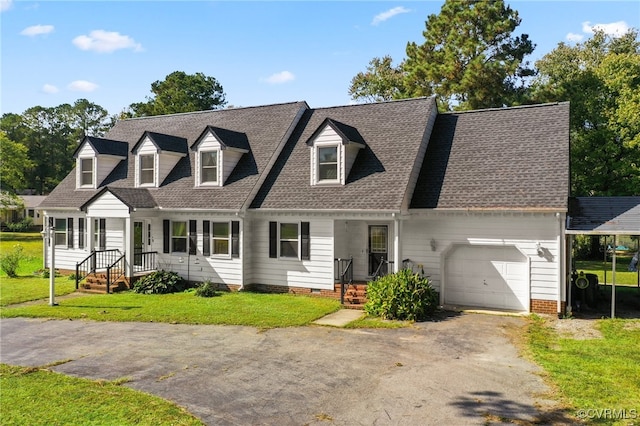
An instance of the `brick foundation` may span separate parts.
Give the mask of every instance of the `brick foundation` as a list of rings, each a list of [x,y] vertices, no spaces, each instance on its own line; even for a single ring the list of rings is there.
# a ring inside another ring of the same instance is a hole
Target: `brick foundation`
[[[261,284],[252,284],[244,286],[248,290],[269,293],[285,293],[299,295],[305,295],[310,296],[332,298],[340,301],[340,286],[336,285],[333,290],[321,289],[312,289],[300,287],[292,287]]]
[[[530,311],[533,313],[548,314],[555,315],[559,314],[557,307],[557,301],[551,300],[546,300],[532,299],[530,303]],[[565,313],[566,302],[561,302],[561,313]]]

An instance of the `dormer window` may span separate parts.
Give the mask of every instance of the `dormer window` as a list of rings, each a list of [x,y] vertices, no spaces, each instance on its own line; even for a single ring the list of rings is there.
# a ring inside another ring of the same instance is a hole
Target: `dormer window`
[[[318,162],[318,181],[321,182],[329,181],[334,182],[338,181],[338,146],[330,146],[328,147],[317,147],[318,155],[317,154]]]
[[[196,152],[196,166],[195,187],[222,187],[233,171],[241,159],[243,155],[250,151],[248,140],[246,134],[227,129],[220,128],[208,125],[190,148]]]
[[[94,158],[80,158],[80,182],[82,187],[93,187],[94,183]]]
[[[155,167],[155,155],[151,154],[147,154],[145,155],[140,155],[139,158],[140,171],[139,176],[139,185],[154,185]]]
[[[219,151],[216,150],[212,151],[200,151],[200,185],[213,184],[218,184],[218,155]]]
[[[350,172],[359,151],[365,147],[365,141],[356,128],[334,120],[327,118],[322,123],[306,142],[311,148],[311,185],[337,184],[345,185]]]

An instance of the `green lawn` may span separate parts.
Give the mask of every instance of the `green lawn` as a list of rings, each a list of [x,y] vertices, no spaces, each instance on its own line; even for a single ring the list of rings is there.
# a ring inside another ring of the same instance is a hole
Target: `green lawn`
[[[592,273],[598,275],[598,280],[600,284],[604,284],[604,271],[606,268],[607,283],[612,283],[612,264],[610,260],[606,264],[601,260],[597,261],[587,260],[579,260],[574,263],[578,272],[583,271],[586,273]],[[628,267],[631,260],[630,256],[622,256],[617,258],[616,263],[616,285],[638,285],[638,272],[629,272]]]
[[[302,326],[341,308],[338,301],[326,298],[298,296],[285,294],[266,294],[246,292],[223,293],[219,296],[210,298],[197,297],[192,290],[187,292],[161,295],[145,295],[132,292],[126,292],[113,294],[81,296],[65,300],[58,300],[59,306],[51,306],[45,304],[17,307],[4,307],[1,312],[1,317],[41,317],[67,319],[89,319],[99,321],[120,321],[157,322],[191,324],[211,324],[242,325],[263,328]]]
[[[589,423],[600,424],[631,425],[636,424],[640,418],[640,352],[640,320],[597,320],[596,326],[603,334],[604,338],[583,340],[561,337],[543,318],[533,315],[528,328],[528,343],[534,358],[547,372],[563,398],[574,411],[570,414],[580,416],[580,410],[587,410]],[[615,410],[619,415],[613,419],[611,414],[598,416],[598,410]],[[621,412],[626,412],[628,417],[637,418],[619,418]],[[562,321],[574,321],[569,319]]]
[[[81,379],[59,374],[43,368],[21,367],[0,364],[0,396],[2,400],[2,424],[11,425],[170,425],[203,425],[203,423],[183,409],[172,403],[157,397],[121,386],[127,379],[110,382]]]
[[[42,248],[43,244],[40,234],[36,233],[0,233],[0,255],[12,250],[15,245],[21,245],[27,258],[21,262],[17,271],[18,277],[10,279],[4,272],[0,271],[0,306],[47,298],[49,297],[49,279],[35,273],[43,268]],[[65,277],[56,277],[55,284],[56,295],[60,296],[75,291],[75,282]]]

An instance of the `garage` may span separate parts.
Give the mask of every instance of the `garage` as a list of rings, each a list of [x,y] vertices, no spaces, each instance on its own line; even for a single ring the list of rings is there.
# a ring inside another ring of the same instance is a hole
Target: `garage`
[[[529,259],[513,246],[481,246],[459,245],[453,247],[446,255],[445,259],[444,284],[444,305],[465,306],[522,311],[528,311],[530,295],[529,288]]]

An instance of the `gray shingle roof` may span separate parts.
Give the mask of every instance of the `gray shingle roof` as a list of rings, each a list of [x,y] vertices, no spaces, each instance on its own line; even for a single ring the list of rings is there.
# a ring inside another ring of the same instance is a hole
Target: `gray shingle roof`
[[[77,155],[84,142],[89,143],[97,154],[112,155],[123,157],[127,157],[128,153],[128,144],[124,142],[101,138],[86,136],[78,146],[74,152],[73,157],[75,158]]]
[[[434,98],[420,98],[409,100],[315,109],[306,112],[292,137],[251,206],[253,208],[282,209],[304,209],[401,210],[406,192],[410,183],[411,173],[423,141],[428,122],[436,108]],[[366,144],[357,156],[345,185],[310,185],[311,164],[310,160],[311,148],[306,143],[327,118],[356,129]]]
[[[583,231],[586,233],[599,233],[603,234],[609,232],[613,234],[618,233],[636,235],[640,234],[640,196],[629,196],[627,197],[579,197],[571,198],[569,205],[569,210],[568,215],[570,216],[568,230],[577,231]]]
[[[249,151],[250,147],[246,133],[234,131],[213,126],[207,126],[195,143],[191,145],[191,149],[197,149],[198,142],[208,133],[213,134],[223,147],[236,148]]]
[[[187,140],[185,138],[149,131],[145,131],[131,150],[134,154],[135,153],[139,145],[148,137],[160,151],[166,151],[186,154],[188,150]]]
[[[357,129],[352,126],[327,118],[323,122],[308,139],[307,142],[308,146],[316,138],[318,134],[322,132],[327,125],[333,128],[336,133],[342,138],[343,144],[349,142],[353,142],[358,143],[364,145],[365,142],[362,136]]]
[[[195,209],[239,210],[250,196],[274,153],[292,127],[302,108],[309,108],[304,101],[263,106],[220,110],[140,118],[120,121],[105,135],[110,139],[126,142],[132,149],[147,129],[152,129],[156,133],[185,139],[188,145],[192,145],[208,125],[231,131],[245,134],[251,151],[243,155],[223,187],[209,188],[194,188],[195,152],[188,149],[189,155],[181,159],[159,188],[148,190],[156,205],[168,209],[190,208]],[[42,208],[67,208],[78,209],[100,190],[76,190],[76,178],[74,169],[52,192],[42,203]],[[129,153],[128,158],[122,161],[101,184],[101,188],[107,185],[113,192],[121,188],[135,188],[133,154]]]
[[[448,209],[567,209],[569,169],[569,103],[561,103],[521,107],[440,114],[437,118],[411,204],[411,208]]]
[[[84,209],[89,204],[106,192],[110,192],[127,206],[131,209],[140,209],[144,208],[149,209],[157,206],[149,190],[145,188],[130,188],[108,187],[104,187],[83,204],[80,208]]]

